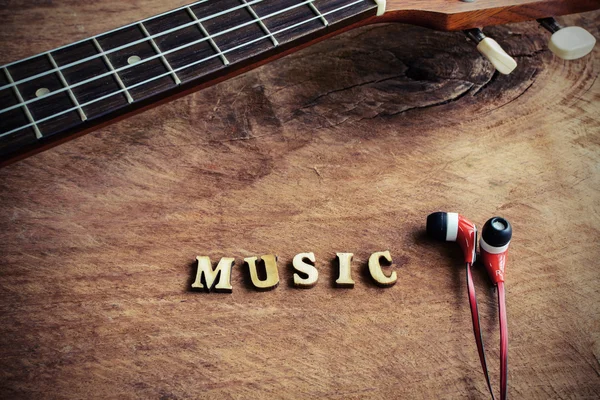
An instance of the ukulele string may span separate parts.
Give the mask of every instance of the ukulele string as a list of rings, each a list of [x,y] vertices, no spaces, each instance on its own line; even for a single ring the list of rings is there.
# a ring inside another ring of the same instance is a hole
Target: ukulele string
[[[0,110],[0,114],[25,105],[33,103],[42,99],[46,99],[53,95],[58,94],[91,82],[104,77],[113,75],[115,73],[120,72],[164,56],[212,39],[267,19],[311,3],[315,0],[307,0],[303,2],[264,16],[265,17],[250,20],[238,25],[186,44],[154,55],[141,60],[133,65],[126,65],[93,77],[83,81],[56,90],[50,93],[45,96],[31,99]],[[190,26],[196,25],[207,20],[211,19],[264,0],[254,0],[254,2],[235,7],[189,23],[184,24],[163,32],[145,37],[110,50],[100,52],[92,56],[44,72],[0,87],[0,90],[14,87],[19,84],[27,82],[59,71],[63,71],[74,66],[96,59],[101,58],[108,54],[145,42],[150,42],[155,38],[184,28]],[[218,52],[217,56],[221,56],[224,52]],[[0,68],[6,69],[8,65]],[[264,38],[258,38],[260,41]]]
[[[44,54],[65,49],[76,45],[81,44],[93,38],[97,38],[100,36],[107,35],[132,26],[139,24],[140,21],[138,21],[104,32],[96,36],[90,38],[86,38],[78,41],[61,46],[43,53],[38,54],[6,64],[2,68],[8,67],[17,64],[21,62],[30,60]],[[182,10],[188,7],[192,7],[206,2],[210,0],[200,0],[200,1],[171,10],[165,12],[160,14],[155,15],[149,18],[142,20],[142,22],[148,22],[153,20]],[[257,0],[260,1],[265,1],[263,0]]]
[[[15,132],[49,120],[90,105],[108,98],[153,81],[170,75],[174,72],[178,72],[220,56],[247,46],[256,42],[267,39],[274,35],[293,29],[310,22],[342,10],[360,3],[365,0],[358,0],[343,6],[326,12],[290,26],[257,38],[250,41],[221,52],[185,65],[135,84],[121,89],[82,104],[78,106],[67,109],[49,116],[21,126],[10,131],[0,134],[0,138],[6,136]],[[70,89],[84,83],[83,82],[77,83],[79,84],[69,86]],[[55,91],[43,97],[45,98],[60,91]],[[90,79],[92,81],[100,78],[102,76],[98,76]],[[191,42],[190,44],[183,46],[183,48],[191,46]],[[125,69],[133,67],[133,66],[122,67]]]
[[[207,16],[175,27],[128,43],[109,50],[103,51],[98,53],[62,66],[28,77],[7,85],[0,86],[0,90],[13,87],[18,84],[24,83],[50,74],[65,69],[99,58],[117,51],[125,49],[134,45],[149,41],[167,34],[172,33],[190,26],[193,26],[198,24],[246,7],[262,2],[263,0],[252,0],[251,2],[230,8]],[[150,21],[161,16],[170,14],[179,11],[186,7],[182,7],[154,17],[127,25],[114,30],[61,47],[21,60],[16,61],[5,65],[0,68],[6,68],[11,66],[33,58],[77,45],[92,39],[97,39],[115,32]],[[209,0],[203,0],[187,7],[191,7],[200,4]]]

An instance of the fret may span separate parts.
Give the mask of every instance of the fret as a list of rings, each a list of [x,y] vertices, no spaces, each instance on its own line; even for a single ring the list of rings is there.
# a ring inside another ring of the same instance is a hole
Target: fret
[[[52,65],[57,71],[57,73],[64,87],[68,89],[68,93],[70,98],[74,105],[78,108],[78,112],[82,121],[88,120],[86,116],[77,99],[68,84],[62,72],[58,67],[54,58],[53,57],[51,52],[49,52],[45,54],[47,55]]]
[[[4,106],[16,106],[0,115],[0,155],[3,148],[8,148],[12,146],[17,147],[35,144],[38,140],[36,133],[32,126],[21,130],[20,128],[29,124],[30,120],[28,119],[21,103],[17,97],[14,90],[11,87],[0,90],[0,104]],[[6,86],[11,84],[7,77],[6,72],[0,73],[0,86]]]
[[[356,14],[357,10],[361,10],[376,3],[371,0],[365,0],[357,2],[350,2],[346,0],[314,0],[312,3],[322,15],[327,15],[329,24],[336,23],[340,21]]]
[[[173,68],[183,82],[214,71],[223,68],[224,64],[221,58],[213,57],[217,54],[195,21],[185,7],[180,10],[148,20],[144,22],[147,31],[155,37],[155,41]],[[189,68],[179,69],[196,61],[203,59],[207,61]],[[184,27],[173,31],[173,27]]]
[[[280,44],[279,43],[272,33],[269,30],[264,23],[256,13],[250,4],[245,0],[239,0],[241,1],[245,4],[249,12],[253,17],[254,19],[258,20],[259,25],[265,34],[269,35],[269,36],[274,46],[278,46]]]
[[[177,85],[181,84],[181,81],[171,66],[168,61],[164,56],[156,43],[142,22],[139,23],[140,28],[144,34],[149,40],[152,46],[156,53],[160,55],[161,60],[166,68],[171,72],[174,80]]]
[[[7,69],[13,80],[13,89],[18,91],[23,105],[31,116],[31,123],[34,130],[38,130],[40,138],[51,135],[59,127],[66,127],[73,126],[81,122],[80,114],[76,111],[62,114],[52,121],[47,121],[46,118],[71,108],[74,104],[58,73],[49,58],[47,53],[10,66]]]
[[[110,93],[114,93],[122,90],[112,72],[99,54],[97,48],[91,39],[68,47],[50,52],[80,104],[82,109],[88,118],[92,118],[125,106],[130,103],[123,92],[93,103],[87,107],[86,104]],[[82,62],[77,60],[87,60]]]
[[[370,0],[204,0],[152,18],[21,61],[9,64],[0,75],[0,163],[7,154],[18,154],[21,148],[38,148],[38,143],[48,144],[86,127],[90,127],[195,86],[210,84],[221,76],[236,73],[278,53],[278,48],[298,39],[297,45],[292,43],[286,49],[305,43],[314,36],[309,36],[329,26],[329,32],[376,14],[376,4]]]
[[[191,8],[187,7],[186,6],[186,10],[191,17],[196,21],[200,30],[205,37],[207,37],[210,44],[221,59],[224,65],[228,65],[229,62],[211,36],[206,30],[205,28]]]
[[[108,58],[107,55],[103,54],[102,57],[104,61],[109,68],[112,72],[119,86],[124,92],[128,102],[133,103],[133,99],[120,77],[116,72],[111,62]],[[100,45],[96,38],[91,38],[98,52],[103,53],[104,51]]]
[[[298,0],[265,0],[253,6],[256,12],[271,32],[280,32],[275,35],[280,43],[286,43],[304,35],[308,32],[312,32],[323,28],[324,26],[320,20],[314,18],[316,13],[309,7],[310,2],[304,1],[298,6]],[[308,22],[294,28],[281,31],[293,25],[299,21],[308,21]],[[274,16],[273,10],[282,10]]]
[[[316,15],[319,16],[324,25],[327,26],[330,24],[315,5],[313,2],[309,3],[309,6]]]
[[[35,132],[36,138],[40,139],[43,136],[36,122],[33,117],[29,108],[27,105],[23,105],[22,107],[28,121],[32,126]],[[9,83],[13,84],[14,93],[19,103],[24,103],[24,100],[17,85],[14,84],[14,81],[12,76],[8,69],[9,68],[4,68],[4,72]]]
[[[98,36],[97,41],[105,51],[109,51],[107,56],[131,97],[137,100],[141,100],[159,92],[178,86],[172,77],[172,73],[161,60],[164,54],[155,50],[138,24],[111,33]],[[137,85],[159,75],[161,77],[146,84]],[[121,48],[123,43],[131,43],[127,48]],[[111,51],[118,48],[119,50]]]
[[[267,51],[274,48],[273,42],[265,33],[256,19],[248,10],[247,6],[238,0],[210,0],[190,6],[197,18],[201,20],[207,32],[211,35],[221,51],[226,52],[229,62],[234,63],[248,57],[250,53],[257,53]],[[263,2],[248,2],[255,6]],[[237,47],[247,43],[252,43],[242,48]]]

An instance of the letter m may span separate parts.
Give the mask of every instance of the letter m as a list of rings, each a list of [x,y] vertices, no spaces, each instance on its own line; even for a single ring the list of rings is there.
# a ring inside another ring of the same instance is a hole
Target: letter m
[[[192,288],[205,289],[209,291],[213,289],[216,291],[230,292],[232,291],[231,280],[231,270],[234,262],[234,258],[221,258],[216,268],[213,271],[211,262],[209,256],[198,256],[196,258],[198,262],[197,272],[195,281],[191,285]],[[202,277],[204,277],[205,287],[202,282]],[[218,282],[215,286],[214,284],[219,276]]]

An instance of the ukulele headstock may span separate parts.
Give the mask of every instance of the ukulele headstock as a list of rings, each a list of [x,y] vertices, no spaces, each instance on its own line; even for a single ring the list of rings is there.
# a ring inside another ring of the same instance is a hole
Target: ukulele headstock
[[[600,9],[600,0],[474,0],[470,1],[456,0],[384,0],[376,2],[385,6],[385,12],[378,18],[382,21],[391,22],[403,22],[439,30],[450,31],[456,31],[526,21],[579,13]]]
[[[446,31],[464,31],[471,40],[477,44],[478,51],[490,61],[501,74],[510,74],[517,66],[516,61],[495,41],[484,34],[481,29],[488,26],[527,21],[536,20],[552,34],[549,43],[549,49],[559,57],[568,60],[584,57],[592,51],[596,40],[590,33],[579,27],[562,28],[552,17],[590,11],[600,9],[600,0],[427,0],[375,0],[379,7],[376,22],[401,22]]]

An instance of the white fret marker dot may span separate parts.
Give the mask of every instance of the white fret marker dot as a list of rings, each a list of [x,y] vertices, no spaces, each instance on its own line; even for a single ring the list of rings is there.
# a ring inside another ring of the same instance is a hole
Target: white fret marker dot
[[[50,90],[47,88],[39,88],[35,93],[36,97],[42,97],[50,93]]]
[[[135,64],[141,61],[141,58],[139,56],[135,55],[134,56],[130,56],[127,60],[128,64],[131,65]]]

